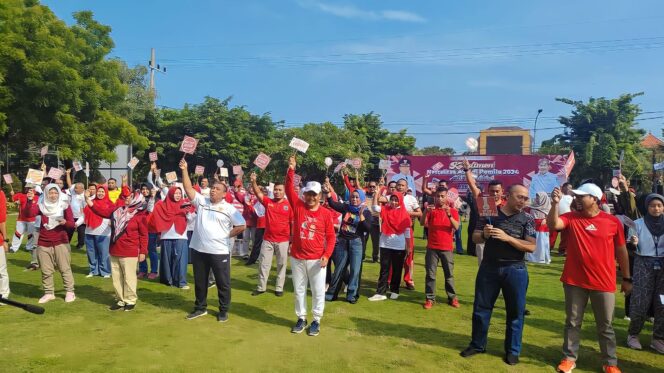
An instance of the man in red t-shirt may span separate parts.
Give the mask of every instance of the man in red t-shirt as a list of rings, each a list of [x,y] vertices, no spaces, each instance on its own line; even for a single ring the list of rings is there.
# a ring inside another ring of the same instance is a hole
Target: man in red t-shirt
[[[293,240],[290,254],[295,298],[295,310],[299,320],[290,332],[301,333],[307,325],[306,316],[307,311],[306,302],[307,283],[311,286],[312,298],[312,311],[314,320],[310,326],[308,334],[312,336],[318,335],[320,330],[320,320],[323,315],[325,300],[325,287],[326,267],[334,249],[336,238],[334,227],[330,211],[320,205],[322,187],[320,183],[311,181],[302,189],[304,200],[300,200],[294,186],[294,177],[296,165],[296,157],[291,155],[285,183],[286,194],[293,212]]]
[[[443,187],[438,187],[434,196],[434,205],[429,205],[427,209],[426,220],[428,228],[427,245],[425,258],[426,278],[425,292],[426,296],[426,300],[424,304],[424,309],[429,309],[434,305],[435,301],[436,273],[439,260],[441,262],[445,278],[445,288],[448,298],[448,303],[453,307],[458,308],[459,304],[454,287],[454,282],[453,271],[454,267],[453,250],[454,246],[453,241],[454,230],[459,228],[459,215],[457,210],[451,206],[447,200],[447,188]]]
[[[283,296],[283,288],[285,280],[288,254],[288,249],[290,238],[290,229],[292,217],[292,210],[289,203],[285,198],[285,193],[284,184],[279,183],[275,183],[273,191],[274,195],[272,199],[264,195],[260,187],[257,183],[255,173],[251,173],[250,178],[254,193],[263,207],[262,213],[265,219],[265,231],[262,244],[260,250],[258,273],[259,282],[257,287],[252,293],[254,296],[262,294],[266,291],[267,283],[272,265],[272,258],[275,253],[277,257],[277,275],[275,289],[275,295],[280,297]]]
[[[558,367],[558,372],[569,373],[576,365],[584,311],[589,299],[592,303],[602,357],[605,363],[602,371],[613,373],[620,372],[617,366],[616,341],[612,324],[615,302],[616,279],[615,260],[617,258],[622,274],[621,292],[629,293],[632,287],[629,266],[629,261],[622,226],[617,218],[601,210],[599,205],[603,192],[596,184],[587,183],[572,191],[574,198],[571,212],[558,216],[558,205],[562,196],[561,190],[556,187],[552,193],[552,206],[546,222],[550,230],[557,230],[567,234],[567,255],[561,278],[564,287],[566,310],[566,320],[564,332],[563,352],[564,357]]]

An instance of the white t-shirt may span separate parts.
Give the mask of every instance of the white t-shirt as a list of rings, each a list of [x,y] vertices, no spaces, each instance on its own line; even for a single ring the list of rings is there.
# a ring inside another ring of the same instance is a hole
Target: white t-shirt
[[[192,202],[197,208],[196,224],[190,245],[190,247],[198,252],[219,255],[226,255],[230,254],[230,250],[231,240],[229,236],[230,232],[234,226],[246,225],[245,220],[240,212],[232,205],[223,200],[213,205],[209,199],[196,192],[196,196]]]
[[[404,203],[408,212],[412,212],[420,207],[416,197],[415,196],[406,194],[408,195],[404,195]]]
[[[563,195],[558,206],[558,211],[560,215],[567,213],[571,211],[571,205],[573,201],[573,197],[568,195]]]
[[[175,224],[173,224],[168,231],[164,232],[161,232],[161,238],[162,240],[167,239],[182,239],[187,240],[188,238],[187,234],[187,230],[184,231],[183,234],[179,234],[176,230],[175,228]]]
[[[86,228],[85,233],[90,235],[101,236],[110,236],[111,234],[111,229],[110,220],[108,219],[103,219],[101,224],[96,228],[92,229],[90,227],[86,226]]]
[[[85,197],[83,193],[79,194],[75,193],[75,186],[72,186],[69,191],[70,191],[70,196],[69,200],[73,215],[74,218],[77,219],[83,216],[83,209],[85,205]]]

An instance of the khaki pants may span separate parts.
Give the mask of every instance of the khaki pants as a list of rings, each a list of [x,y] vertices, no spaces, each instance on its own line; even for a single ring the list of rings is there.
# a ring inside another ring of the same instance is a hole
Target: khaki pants
[[[9,281],[9,277],[7,269],[6,259],[6,255],[3,247],[0,244],[0,294],[3,298],[7,298],[10,293]]]
[[[585,308],[590,300],[594,314],[600,349],[602,354],[602,358],[605,364],[613,366],[617,366],[618,362],[616,351],[616,339],[612,324],[615,302],[615,294],[611,292],[606,292],[596,291],[570,285],[564,284],[565,302],[567,316],[564,330],[563,353],[566,359],[576,361],[578,357],[578,353],[580,341],[580,334]]]
[[[71,268],[70,244],[61,244],[53,247],[49,247],[37,246],[37,257],[42,274],[42,285],[46,294],[54,294],[54,282],[53,275],[57,269],[61,274],[66,292],[74,292],[74,279]]]
[[[138,262],[138,258],[134,257],[122,257],[110,256],[111,268],[111,276],[117,300],[118,300],[117,304],[121,306],[130,305],[136,305],[137,297],[136,291],[137,287],[137,277],[136,273]]]
[[[277,260],[277,271],[275,291],[283,291],[285,279],[287,263],[289,242],[283,242],[279,243],[266,241],[264,240],[262,244],[259,259],[258,258],[259,264],[258,272],[259,281],[257,289],[259,291],[265,291],[266,289],[270,271],[272,267],[272,257],[276,252]]]

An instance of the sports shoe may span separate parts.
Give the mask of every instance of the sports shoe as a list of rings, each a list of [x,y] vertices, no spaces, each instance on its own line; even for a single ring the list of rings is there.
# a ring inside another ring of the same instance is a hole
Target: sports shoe
[[[146,277],[146,273],[144,272],[139,272],[137,275],[137,279],[144,279]]]
[[[576,366],[575,361],[567,359],[562,359],[557,368],[557,372],[564,373],[571,373],[572,371]]]
[[[40,298],[38,302],[39,304],[43,304],[51,301],[56,299],[55,295],[53,294],[46,294]]]
[[[415,288],[414,283],[412,282],[407,282],[406,285],[406,289],[409,290],[414,290]]]
[[[291,332],[292,333],[298,334],[302,333],[305,329],[307,325],[307,320],[305,319],[301,319],[299,318],[295,326],[292,327]]]
[[[76,300],[76,297],[74,292],[66,292],[65,298],[65,302],[68,303],[72,302]]]
[[[275,296],[279,297],[283,297],[283,291],[275,291]]]
[[[638,335],[628,335],[627,342],[627,346],[632,349],[637,350],[641,350],[642,348]]]
[[[207,310],[194,310],[194,311],[186,316],[187,321],[188,320],[192,320],[197,318],[203,316],[207,315]]]
[[[113,311],[123,310],[124,308],[125,307],[116,303],[112,304],[114,305],[109,306],[108,310]]]
[[[616,366],[603,365],[603,372],[606,373],[621,373],[621,370]]]
[[[188,290],[191,288],[187,285],[183,285],[183,286],[178,287],[183,290]]]
[[[95,276],[95,274],[91,273],[90,273],[84,277],[89,278],[91,278]]]
[[[391,293],[389,298],[392,300],[397,300],[399,298],[399,294],[397,293]]]
[[[253,290],[251,294],[253,296],[257,296],[262,294],[266,292],[265,291]]]
[[[104,275],[102,276],[105,280],[106,279],[112,278],[111,277],[110,273],[109,275]]]
[[[434,305],[434,301],[430,299],[426,299],[426,300],[423,306],[424,309],[431,309]]]
[[[135,309],[135,305],[133,304],[128,304],[124,306],[124,311],[127,312],[133,311]]]
[[[314,320],[310,326],[309,325],[308,335],[311,336],[315,336],[319,335],[320,331],[320,325],[318,321]]]
[[[624,319],[624,320],[629,321],[631,321],[631,318],[629,316],[625,316]]]
[[[28,270],[35,271],[39,269],[39,265],[35,263],[31,263],[25,268]]]
[[[227,312],[219,312],[217,315],[217,321],[220,322],[227,322],[228,320],[228,316]]]
[[[477,350],[469,346],[464,350],[460,352],[460,356],[466,358],[466,357],[470,357],[479,353],[483,353],[486,351],[483,351]]]
[[[150,273],[147,275],[147,279],[152,280],[156,279],[158,276],[158,274],[156,273]]]
[[[650,346],[652,348],[656,351],[661,354],[664,354],[664,340],[660,339],[653,339]]]
[[[454,308],[460,308],[460,306],[459,302],[457,298],[454,298],[448,302],[449,305]]]
[[[208,288],[212,288],[216,286],[216,282],[209,282],[208,284]]]
[[[506,354],[503,361],[509,365],[515,365],[519,363],[519,357],[516,355],[514,355],[509,353],[507,354]]]
[[[383,301],[387,299],[388,298],[384,295],[380,294],[376,294],[368,298],[369,301]]]

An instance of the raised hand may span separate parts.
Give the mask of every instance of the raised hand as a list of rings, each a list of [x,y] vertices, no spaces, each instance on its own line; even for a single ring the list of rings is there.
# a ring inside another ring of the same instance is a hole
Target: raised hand
[[[288,160],[289,168],[293,169],[294,171],[296,168],[296,164],[297,164],[296,160],[296,156],[295,155],[291,155]]]
[[[186,171],[188,167],[188,165],[185,159],[181,159],[179,163],[179,168],[184,171]]]
[[[562,193],[560,189],[556,187],[552,192],[551,196],[551,200],[552,204],[558,204],[560,201],[562,197]]]
[[[257,179],[257,176],[255,172],[252,172],[250,175],[250,180],[252,183],[256,183]]]

